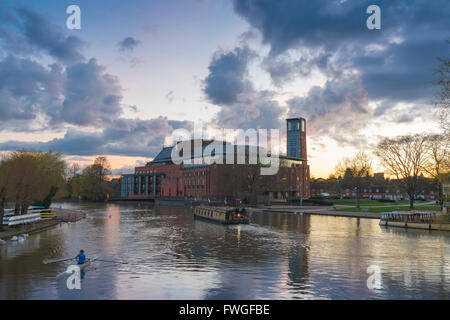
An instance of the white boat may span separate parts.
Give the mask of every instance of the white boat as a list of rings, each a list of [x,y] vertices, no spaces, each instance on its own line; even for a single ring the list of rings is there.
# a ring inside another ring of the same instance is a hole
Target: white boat
[[[97,256],[86,260],[86,262],[85,263],[80,265],[75,265],[77,266],[82,270],[91,265],[92,263],[100,258],[101,257]],[[60,273],[55,277],[58,278],[65,275],[70,275],[73,271],[70,270],[72,269],[68,267],[66,270]]]

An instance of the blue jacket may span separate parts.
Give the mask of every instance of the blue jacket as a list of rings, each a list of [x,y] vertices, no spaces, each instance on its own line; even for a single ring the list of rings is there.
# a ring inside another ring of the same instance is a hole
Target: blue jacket
[[[78,260],[78,264],[80,265],[85,263],[86,259],[86,258],[85,254],[80,253],[80,254],[77,255],[76,258]]]

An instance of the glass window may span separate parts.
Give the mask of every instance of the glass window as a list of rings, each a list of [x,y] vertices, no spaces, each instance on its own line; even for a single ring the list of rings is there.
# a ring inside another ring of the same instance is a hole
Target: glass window
[[[300,125],[298,120],[291,120],[293,121],[288,121],[288,131],[299,131],[300,128],[299,127]]]
[[[305,120],[302,120],[302,132],[305,132]]]

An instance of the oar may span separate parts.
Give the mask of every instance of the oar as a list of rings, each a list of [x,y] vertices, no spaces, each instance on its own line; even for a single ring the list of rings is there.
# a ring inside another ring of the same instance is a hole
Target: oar
[[[128,262],[113,261],[107,260],[97,259],[96,261],[108,262],[112,263],[121,264],[128,264]]]
[[[43,262],[44,264],[48,264],[53,263],[67,261],[76,259],[74,258],[62,258],[60,259],[44,259]]]

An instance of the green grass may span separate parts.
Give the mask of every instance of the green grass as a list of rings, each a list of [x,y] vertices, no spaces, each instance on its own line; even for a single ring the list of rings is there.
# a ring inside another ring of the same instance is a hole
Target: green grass
[[[377,206],[395,206],[396,204],[392,202],[379,202],[375,200],[360,200],[360,206],[362,207]],[[336,205],[356,206],[356,201],[354,200],[329,200],[331,201]],[[409,205],[409,201],[407,200],[401,200],[400,202],[399,200],[399,205]],[[419,205],[423,203],[422,201],[417,201],[419,202],[414,202],[415,205]]]
[[[378,213],[385,212],[389,212],[397,210],[397,208],[401,211],[410,211],[409,206],[405,207],[390,206],[388,207],[380,207],[364,208],[364,206],[361,206],[361,209],[355,208],[341,208],[337,209],[338,211],[355,212],[361,212],[363,208],[364,209],[366,209],[368,213],[369,212],[374,212]],[[441,210],[439,206],[440,205],[415,205],[413,210],[417,210],[432,211],[440,212]]]

